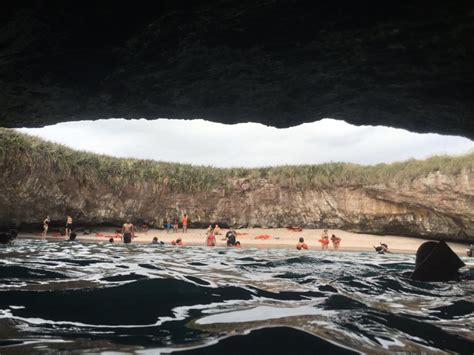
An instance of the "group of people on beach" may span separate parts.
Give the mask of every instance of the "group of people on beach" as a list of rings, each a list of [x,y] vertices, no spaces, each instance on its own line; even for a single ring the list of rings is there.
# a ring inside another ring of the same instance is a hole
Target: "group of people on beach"
[[[178,216],[175,216],[170,223],[166,217],[163,221],[163,225],[164,229],[168,232],[172,229],[175,234],[179,231],[179,220]],[[188,229],[188,224],[189,220],[187,214],[184,214],[182,218],[181,217],[182,231],[184,233],[186,233]]]
[[[72,233],[73,229],[73,221],[72,216],[68,215],[66,216],[65,233],[66,237],[69,239]],[[48,232],[49,226],[49,225],[51,221],[49,216],[46,216],[46,217],[43,222],[43,230],[41,234],[41,239],[45,239]]]
[[[321,249],[324,250],[328,250],[329,245],[330,241],[332,242],[334,250],[338,250],[339,248],[340,243],[342,239],[334,234],[333,233],[330,239],[329,236],[328,231],[326,228],[322,233],[320,238],[319,241],[321,244]],[[305,241],[303,237],[300,237],[296,246],[297,251],[298,250],[308,250],[309,248]]]
[[[217,223],[213,228],[211,224],[207,229],[206,234],[206,240],[205,245],[210,246],[216,246],[216,235],[220,235],[222,234],[221,229]],[[227,247],[239,247],[241,246],[240,241],[237,241],[237,232],[232,228],[231,227],[222,240],[227,242],[226,243]]]
[[[321,245],[321,250],[328,250],[331,242],[334,250],[338,250],[342,239],[334,234],[329,237],[328,229],[324,229],[318,241]],[[135,227],[128,219],[122,226],[121,230],[117,230],[118,237],[122,239],[123,243],[130,244],[135,237]],[[206,234],[205,245],[210,246],[217,246],[216,237],[222,234],[220,226],[216,223],[214,226],[210,225],[207,229]],[[231,227],[223,239],[228,247],[240,247],[241,243],[237,239],[237,232]],[[75,234],[73,231],[73,216],[67,215],[64,229],[65,235],[68,240],[75,240]],[[173,218],[173,223],[168,223],[166,217],[163,222],[164,228],[168,233],[172,228],[174,233],[179,231],[179,220],[177,216]],[[40,237],[45,240],[51,220],[48,215],[43,222],[43,231]],[[304,238],[300,237],[296,245],[296,250],[308,250],[309,246],[305,242]],[[189,219],[186,213],[181,219],[182,229],[182,233],[187,233]],[[381,253],[388,252],[388,246],[382,243],[379,247],[374,247],[376,252]],[[177,238],[170,243],[173,245],[180,246],[184,245],[182,238]],[[159,242],[157,237],[153,237],[152,244],[163,244],[163,242]],[[108,242],[114,242],[113,236]]]

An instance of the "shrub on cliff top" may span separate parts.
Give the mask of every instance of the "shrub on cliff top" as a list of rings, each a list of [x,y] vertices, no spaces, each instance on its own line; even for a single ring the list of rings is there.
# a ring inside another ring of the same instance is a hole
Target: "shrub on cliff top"
[[[0,162],[2,170],[10,173],[22,169],[28,169],[32,172],[55,173],[66,179],[72,176],[77,179],[106,182],[117,191],[129,184],[138,184],[148,181],[152,181],[172,191],[209,191],[213,189],[229,189],[236,179],[247,179],[251,182],[260,179],[265,179],[274,184],[300,189],[331,186],[384,184],[390,182],[408,181],[436,172],[447,174],[458,174],[464,169],[474,172],[474,153],[458,156],[436,156],[423,160],[410,160],[402,162],[366,166],[354,164],[333,162],[315,165],[309,165],[266,167],[250,169],[244,168],[221,168],[125,158],[118,158],[81,151],[74,150],[67,147],[9,129],[0,128]]]

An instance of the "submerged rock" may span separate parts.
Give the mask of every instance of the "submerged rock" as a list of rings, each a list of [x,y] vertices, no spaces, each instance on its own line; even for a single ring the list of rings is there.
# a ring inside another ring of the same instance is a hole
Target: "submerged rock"
[[[16,230],[11,230],[7,232],[0,232],[0,244],[6,244],[12,241],[16,238],[18,234]]]

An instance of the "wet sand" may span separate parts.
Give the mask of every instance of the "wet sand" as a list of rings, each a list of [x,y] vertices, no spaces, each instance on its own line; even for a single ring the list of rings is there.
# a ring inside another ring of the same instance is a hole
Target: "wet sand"
[[[320,237],[323,229],[305,229],[300,232],[291,231],[284,228],[268,229],[258,228],[238,229],[239,234],[237,238],[241,243],[242,247],[275,248],[285,248],[294,249],[299,238],[303,237],[310,250],[321,250]],[[334,234],[342,239],[340,244],[339,251],[352,251],[357,252],[374,251],[373,246],[378,246],[381,242],[387,244],[391,252],[415,254],[418,248],[426,239],[398,236],[382,236],[366,234],[360,234],[339,230],[328,230],[329,237]],[[187,233],[169,231],[153,229],[145,230],[138,229],[132,243],[151,243],[153,237],[158,237],[158,240],[170,244],[173,239],[182,238],[185,246],[205,246],[206,230],[202,229],[189,229]],[[114,235],[116,229],[98,228],[88,235],[83,235],[83,232],[77,232],[77,241],[108,242],[109,237]],[[459,255],[465,256],[467,245],[449,242],[450,247]],[[217,247],[226,247],[224,236],[228,229],[222,229],[222,234],[216,236]],[[38,235],[22,233],[18,238],[30,238],[41,239]],[[47,240],[64,240],[64,236],[52,236],[49,232]],[[269,239],[257,239],[258,235],[270,235]],[[329,243],[329,251],[334,251],[333,244]],[[115,237],[115,242],[122,243],[121,239]]]

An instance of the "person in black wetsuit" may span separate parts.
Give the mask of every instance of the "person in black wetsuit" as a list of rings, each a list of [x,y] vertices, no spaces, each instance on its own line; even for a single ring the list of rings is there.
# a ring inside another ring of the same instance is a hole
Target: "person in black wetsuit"
[[[236,245],[236,232],[232,229],[231,229],[226,233],[227,245],[228,247],[232,246],[232,247]]]
[[[134,238],[134,234],[135,228],[134,230],[134,225],[127,220],[126,223],[123,224],[122,231],[122,238],[124,243],[131,243],[133,238]]]

